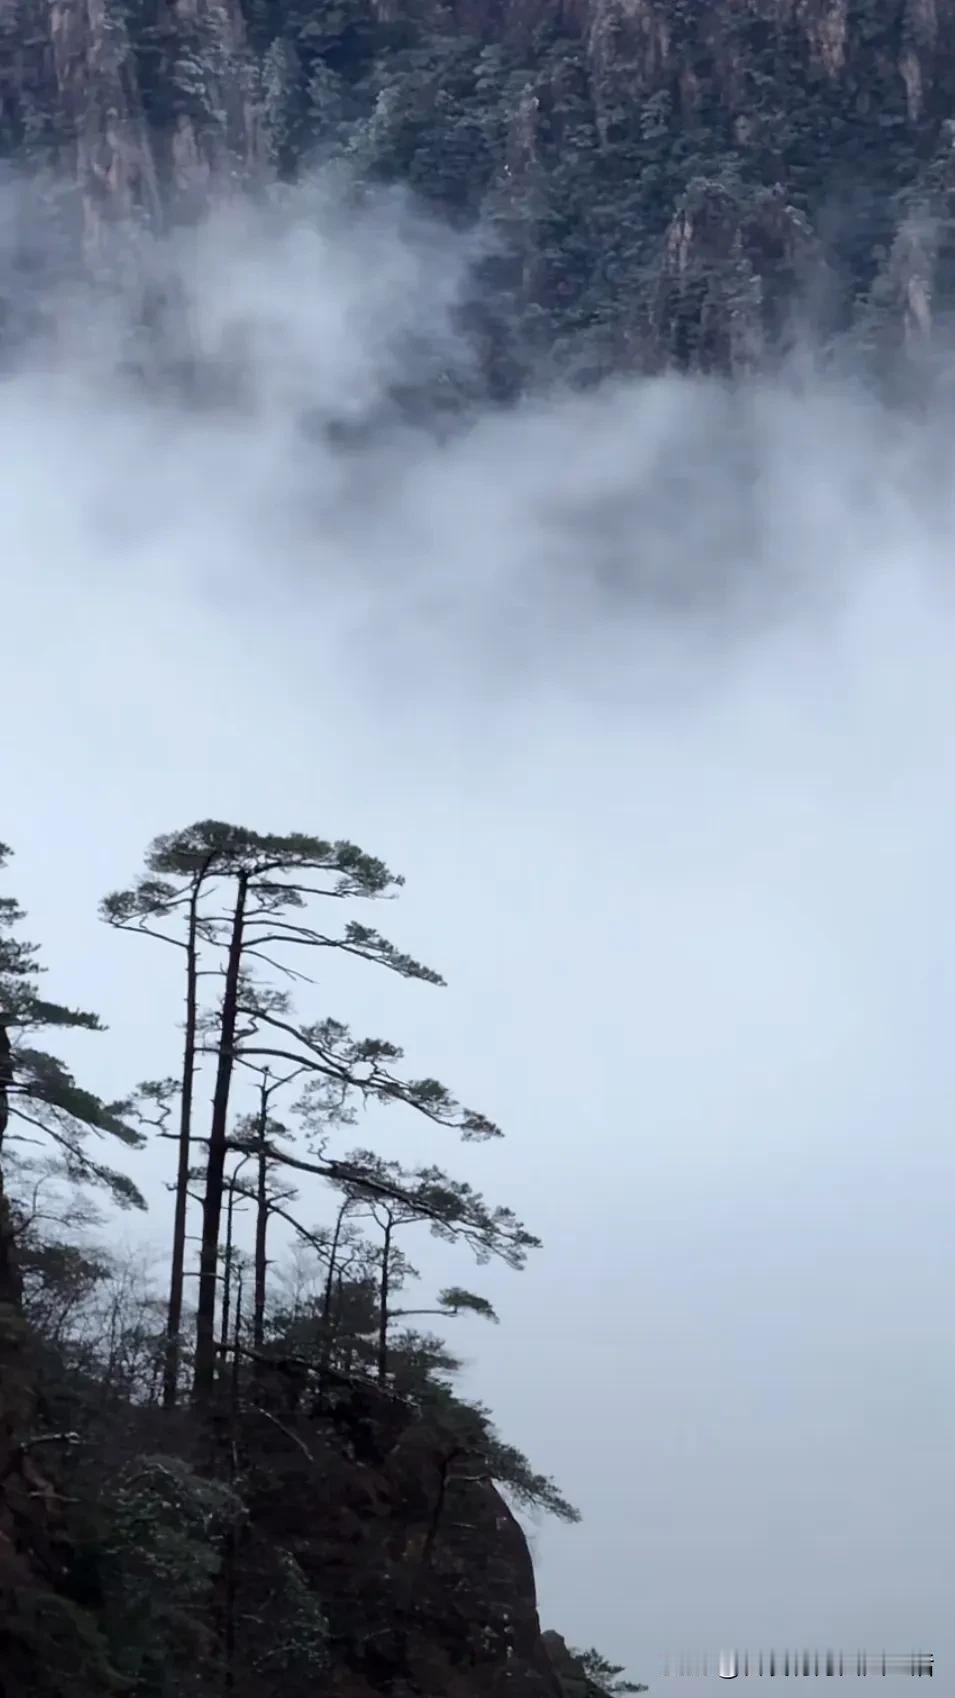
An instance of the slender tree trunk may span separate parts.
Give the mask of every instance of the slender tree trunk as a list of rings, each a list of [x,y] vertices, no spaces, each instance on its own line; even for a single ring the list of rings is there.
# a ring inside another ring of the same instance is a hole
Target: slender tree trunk
[[[227,1694],[233,1692],[235,1681],[236,1610],[238,1586],[238,1524],[234,1512],[230,1517],[225,1543],[223,1570],[224,1589],[223,1658],[223,1691]],[[229,1406],[229,1485],[234,1490],[238,1474],[239,1376],[242,1293],[241,1274],[237,1286],[234,1343],[231,1368]]]
[[[255,1275],[253,1329],[253,1342],[256,1349],[262,1349],[264,1342],[267,1269],[267,1236],[269,1213],[266,1186],[267,1167],[264,1152],[259,1155],[255,1252]]]
[[[330,1336],[330,1350],[331,1348],[331,1337],[337,1337],[343,1311],[343,1275],[339,1272],[336,1279],[336,1295],[337,1299],[336,1308],[334,1334]],[[339,1365],[346,1374],[351,1372],[355,1355],[354,1337],[346,1337],[344,1348]]]
[[[222,1009],[216,1080],[209,1140],[200,1258],[193,1399],[200,1406],[211,1401],[215,1380],[215,1322],[218,1276],[218,1248],[223,1196],[230,1087],[235,1062],[234,1047],[248,881],[248,874],[239,874],[228,957]]]
[[[178,1165],[166,1331],[166,1348],[163,1381],[163,1405],[171,1409],[177,1401],[183,1303],[192,1110],[195,1070],[198,1003],[198,949],[197,940],[198,906],[202,883],[208,868],[208,863],[195,879],[190,897],[186,946],[186,1008],[180,1112]]]
[[[322,1339],[320,1360],[322,1367],[330,1364],[333,1332],[331,1311],[332,1307],[332,1297],[337,1267],[337,1256],[344,1220],[351,1200],[345,1198],[338,1212],[331,1247],[323,1300],[322,1321]]]
[[[267,1071],[261,1087],[261,1101],[258,1132],[259,1139],[257,1169],[256,1222],[254,1274],[253,1345],[258,1350],[262,1350],[264,1343],[267,1267],[267,1238],[269,1211],[267,1188],[268,1173],[266,1139],[268,1120],[268,1076]]]
[[[388,1308],[392,1223],[390,1215],[387,1219],[384,1231],[379,1299],[379,1323],[377,1365],[377,1378],[379,1385],[384,1385],[387,1377],[388,1359],[388,1325],[389,1321]]]
[[[220,1355],[223,1374],[226,1366],[229,1337],[232,1262],[233,1254],[233,1220],[235,1197],[234,1185],[230,1184],[228,1188],[228,1198],[226,1212],[226,1234],[223,1265],[220,1331]]]

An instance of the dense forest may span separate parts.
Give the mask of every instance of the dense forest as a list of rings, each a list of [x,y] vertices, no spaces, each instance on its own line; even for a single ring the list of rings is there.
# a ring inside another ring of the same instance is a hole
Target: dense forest
[[[117,229],[161,231],[196,218],[217,196],[271,191],[316,169],[336,167],[357,196],[376,185],[400,185],[443,222],[479,235],[460,326],[478,360],[478,395],[505,401],[541,384],[590,383],[624,370],[744,371],[803,354],[881,373],[935,380],[955,300],[952,124],[955,119],[955,9],[950,0],[611,0],[418,1],[400,9],[383,0],[221,0],[110,0],[90,9],[71,0],[4,0],[0,8],[0,154],[33,185],[25,212],[6,221],[9,251],[0,283],[8,337],[24,330],[44,267],[82,249],[87,264],[111,271]]]
[[[597,1651],[569,1652],[559,1635],[540,1633],[530,1555],[515,1512],[531,1508],[574,1522],[578,1511],[496,1431],[488,1410],[459,1396],[445,1326],[464,1311],[497,1320],[488,1301],[458,1284],[419,1293],[407,1246],[421,1228],[479,1264],[498,1257],[518,1269],[539,1243],[513,1214],[441,1168],[403,1165],[398,1124],[383,1129],[387,1152],[341,1148],[350,1128],[398,1106],[470,1141],[499,1137],[499,1128],[435,1080],[406,1077],[396,1045],[355,1035],[307,997],[315,952],[346,953],[386,972],[440,986],[441,978],[356,917],[325,930],[326,913],[394,895],[403,881],[354,845],[203,822],[154,841],[134,882],[104,897],[101,917],[146,955],[157,944],[176,950],[182,973],[181,1069],[176,1076],[140,1083],[124,1101],[101,1101],[45,1045],[66,1032],[103,1032],[97,1015],[43,997],[37,948],[20,935],[24,915],[11,895],[0,900],[0,1660],[5,1698],[199,1695],[482,1695],[606,1695],[642,1690]],[[147,1201],[125,1168],[102,1158],[109,1143],[130,1152],[164,1139],[175,1206],[164,1290],[130,1257],[106,1248],[111,1210],[144,1210]],[[249,1220],[249,1249],[240,1248],[239,1213]],[[273,1256],[276,1228],[293,1248]]]

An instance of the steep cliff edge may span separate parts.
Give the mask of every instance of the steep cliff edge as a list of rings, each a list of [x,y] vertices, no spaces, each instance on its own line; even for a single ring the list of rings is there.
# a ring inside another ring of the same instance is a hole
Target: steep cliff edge
[[[332,1401],[261,1380],[212,1439],[185,1414],[173,1423],[143,1409],[92,1413],[78,1388],[47,1383],[15,1302],[4,1307],[0,1346],[0,1620],[5,1698],[92,1698],[92,1693],[232,1693],[237,1698],[292,1698],[319,1689],[333,1698],[605,1698],[556,1635],[541,1634],[532,1559],[520,1524],[493,1482],[452,1432],[367,1383],[340,1384]],[[50,1475],[33,1466],[30,1446],[49,1445]],[[66,1414],[79,1426],[60,1431]]]
[[[585,378],[623,367],[740,369],[775,357],[808,331],[826,347],[838,340],[884,356],[920,348],[950,320],[955,288],[952,228],[955,98],[955,7],[950,0],[604,0],[420,1],[409,9],[385,0],[340,0],[320,8],[285,0],[0,0],[0,144],[5,154],[77,185],[76,230],[90,259],[102,251],[105,229],[130,220],[154,225],[192,216],[208,197],[295,172],[328,155],[346,156],[359,176],[407,183],[443,215],[463,223],[483,216],[500,245],[474,287],[491,383],[506,391],[548,370]]]
[[[254,1535],[291,1552],[335,1628],[327,1689],[343,1698],[370,1698],[385,1692],[397,1698],[493,1698],[506,1692],[517,1698],[563,1698],[541,1633],[532,1560],[523,1531],[504,1498],[448,1425],[420,1414],[367,1384],[326,1395],[304,1391],[280,1407],[265,1394],[243,1427],[245,1498]]]

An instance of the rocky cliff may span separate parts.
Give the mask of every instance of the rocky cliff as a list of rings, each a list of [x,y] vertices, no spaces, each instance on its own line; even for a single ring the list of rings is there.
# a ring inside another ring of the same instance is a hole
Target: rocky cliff
[[[9,1260],[0,1270],[0,1689],[6,1698],[83,1698],[112,1693],[164,1698],[225,1692],[239,1698],[299,1698],[318,1690],[334,1698],[605,1698],[557,1635],[541,1633],[532,1560],[522,1526],[458,1430],[363,1381],[290,1370],[265,1371],[209,1429],[191,1416],[103,1401],[102,1388],[69,1377],[23,1320],[15,1269]]]
[[[444,216],[463,223],[481,218],[497,236],[497,252],[475,280],[474,332],[481,336],[490,383],[505,392],[549,371],[586,379],[620,367],[738,369],[772,360],[801,340],[887,358],[917,355],[948,323],[955,294],[955,6],[951,0],[500,0],[417,0],[411,7],[380,0],[101,0],[0,0],[0,145],[6,155],[48,175],[45,200],[94,262],[112,226],[190,219],[207,198],[294,173],[329,156],[346,156],[358,177],[406,182]],[[39,206],[19,242],[34,245]]]
[[[469,1461],[452,1433],[365,1384],[333,1399],[294,1398],[292,1409],[264,1397],[243,1431],[242,1446],[248,1461],[246,1499],[255,1536],[292,1552],[337,1630],[326,1690],[343,1698],[372,1698],[384,1692],[395,1698],[498,1698],[562,1698],[562,1690],[540,1629],[532,1559],[520,1524],[491,1480]]]

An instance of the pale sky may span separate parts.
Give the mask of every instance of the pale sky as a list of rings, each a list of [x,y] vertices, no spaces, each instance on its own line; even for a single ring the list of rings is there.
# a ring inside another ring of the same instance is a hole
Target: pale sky
[[[469,1361],[463,1386],[584,1512],[582,1526],[532,1528],[543,1620],[575,1644],[594,1644],[656,1690],[725,1691],[719,1681],[663,1681],[665,1652],[725,1644],[934,1650],[941,1680],[955,1650],[949,1593],[955,1542],[953,1263],[955,615],[952,592],[955,438],[949,417],[894,424],[860,394],[812,385],[731,391],[674,380],[488,418],[444,448],[400,434],[345,455],[295,432],[301,410],[366,417],[407,360],[405,336],[443,337],[461,256],[387,206],[357,225],[307,203],[317,229],[220,225],[177,259],[205,351],[247,367],[241,407],[197,414],[121,392],[106,374],[118,332],[106,311],[65,316],[60,346],[0,386],[0,532],[6,697],[4,838],[16,851],[9,881],[45,954],[51,994],[101,1010],[110,1034],[82,1040],[83,1079],[110,1094],[176,1065],[177,964],[155,945],[109,934],[95,916],[100,895],[134,876],[150,837],[205,816],[355,839],[408,877],[401,900],[366,917],[449,979],[443,991],[332,963],[301,1006],[405,1043],[412,1070],[433,1072],[507,1131],[495,1146],[465,1147],[394,1112],[361,1129],[385,1154],[438,1159],[517,1211],[545,1242],[524,1274],[480,1268],[425,1239],[414,1258],[433,1282],[467,1284],[494,1300],[502,1326],[463,1321],[448,1335]],[[156,1206],[120,1233],[162,1247],[169,1145],[127,1160]]]

